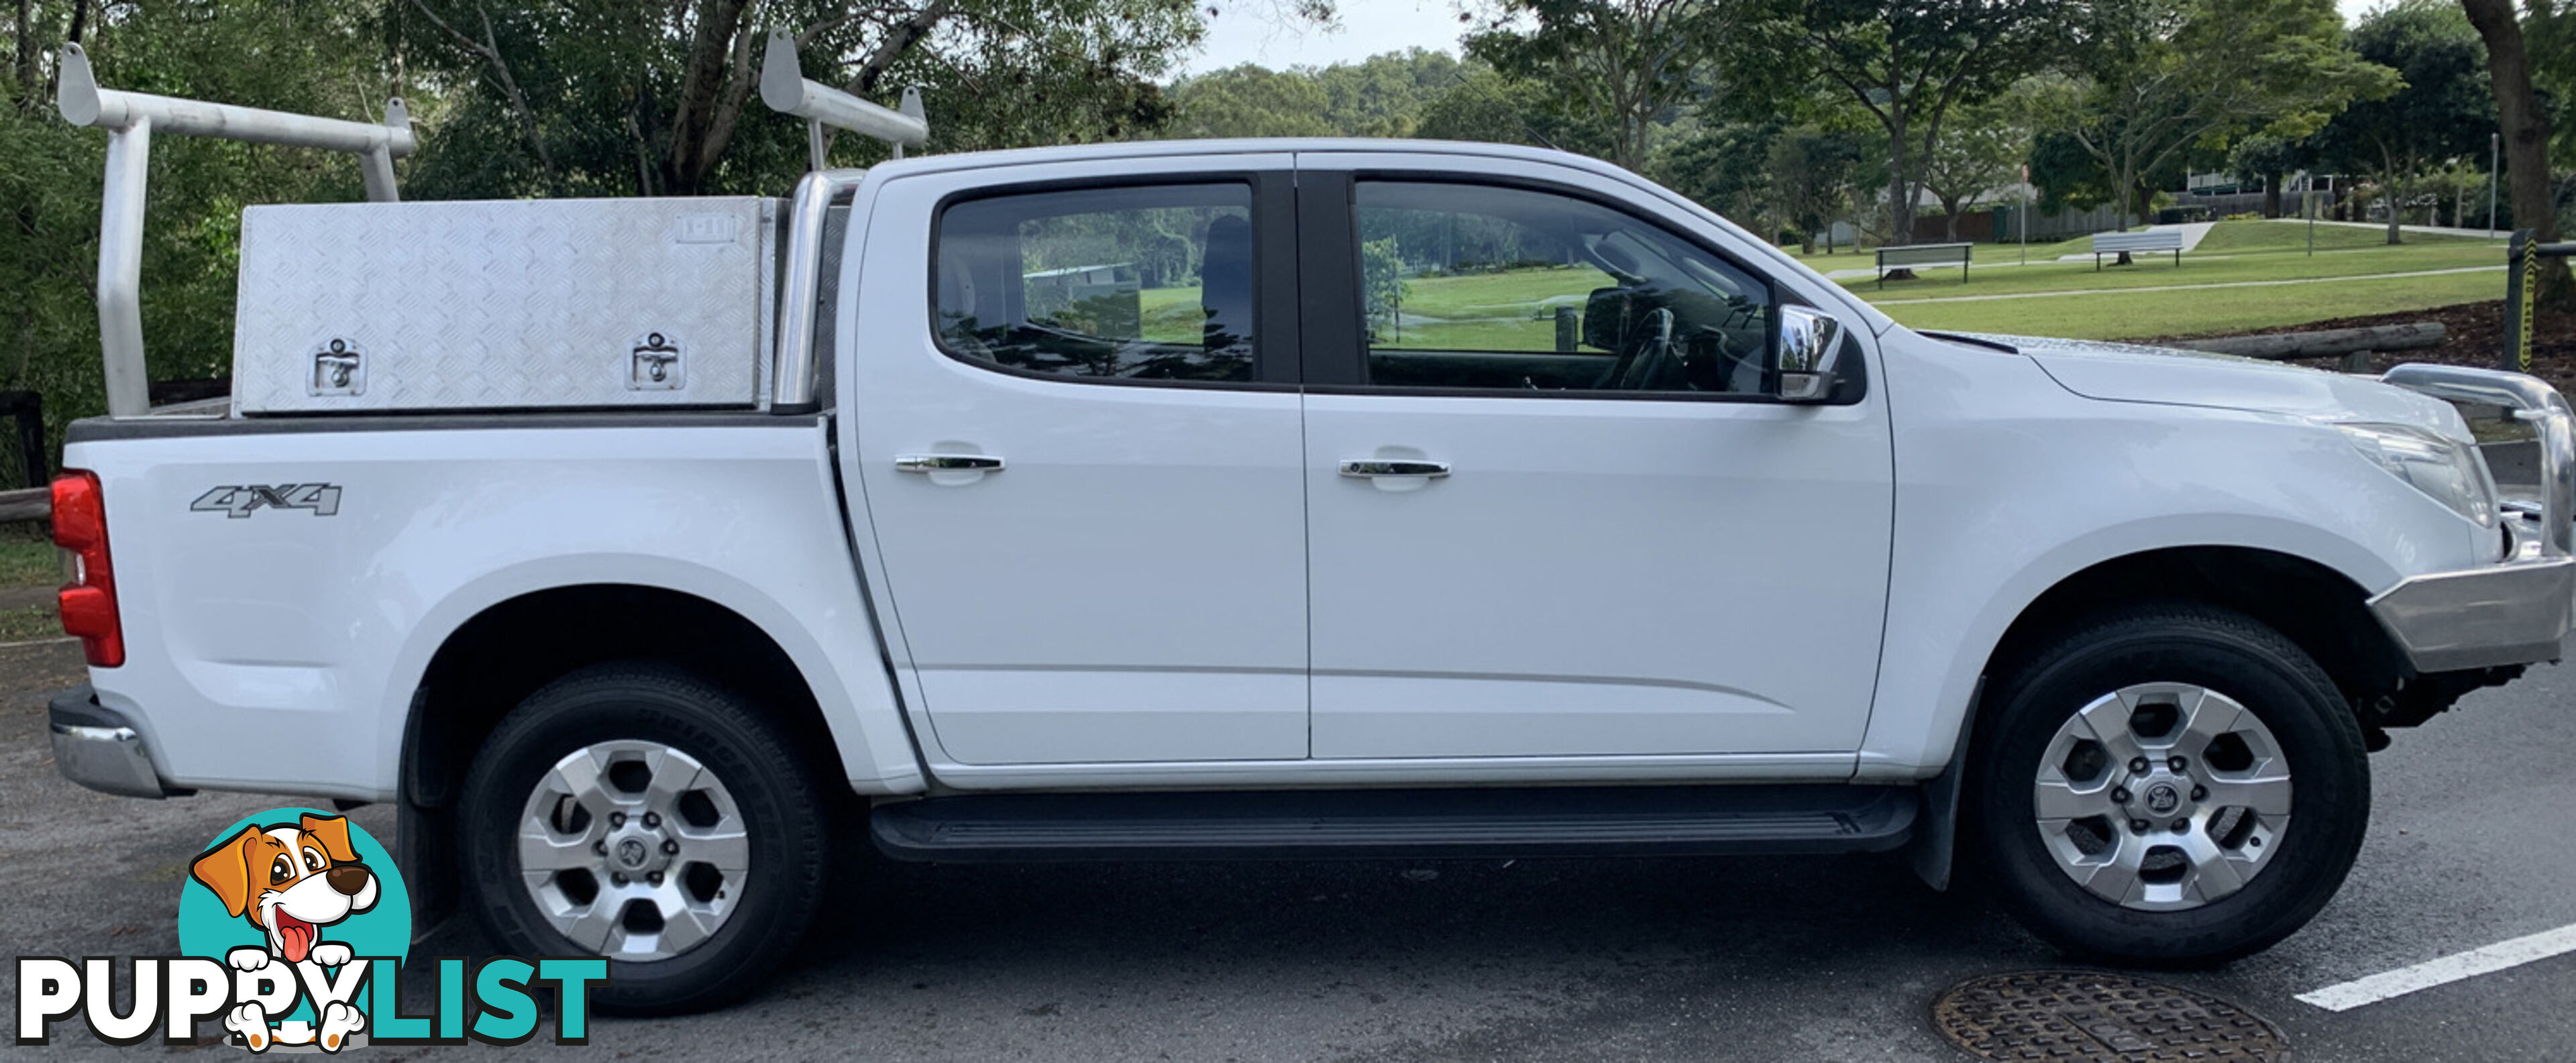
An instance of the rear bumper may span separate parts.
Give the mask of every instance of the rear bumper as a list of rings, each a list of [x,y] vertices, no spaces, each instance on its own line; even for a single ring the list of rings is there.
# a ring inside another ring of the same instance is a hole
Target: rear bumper
[[[48,704],[51,740],[57,767],[67,779],[94,790],[124,796],[158,798],[179,792],[164,786],[137,730],[119,714],[100,706],[92,689],[87,683],[55,695]]]

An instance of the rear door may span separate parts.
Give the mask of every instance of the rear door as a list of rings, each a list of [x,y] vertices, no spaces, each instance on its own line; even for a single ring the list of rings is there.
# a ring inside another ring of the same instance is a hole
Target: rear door
[[[872,206],[854,334],[841,342],[857,383],[840,404],[855,424],[855,472],[881,553],[891,653],[915,678],[935,758],[966,765],[1294,759],[1307,755],[1306,613],[1301,429],[1294,360],[1293,226],[1286,155],[1226,157],[1218,173],[1203,159],[1133,159],[1029,168],[1007,187],[976,171],[917,174],[888,181]]]
[[[1844,754],[1858,747],[1872,698],[1887,585],[1892,506],[1892,455],[1885,399],[1863,379],[1828,405],[1786,405],[1769,397],[1775,312],[1798,294],[1721,251],[1728,234],[1633,209],[1591,190],[1601,178],[1537,163],[1483,159],[1472,178],[1407,156],[1300,154],[1305,322],[1314,758],[1384,758]],[[1865,373],[1865,330],[1854,329],[1843,362]]]

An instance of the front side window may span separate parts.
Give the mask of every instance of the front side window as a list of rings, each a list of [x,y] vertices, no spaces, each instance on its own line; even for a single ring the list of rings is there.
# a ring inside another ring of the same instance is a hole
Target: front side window
[[[942,346],[960,357],[1023,371],[1076,377],[1232,382],[1251,381],[1254,373],[1254,260],[1248,184],[1205,184],[1065,190],[1000,196],[955,203],[941,212],[936,239],[934,311]]]
[[[1634,216],[1581,199],[1523,188],[1364,180],[1355,189],[1369,385],[1383,387],[1764,394],[1770,369],[1772,295],[1766,283],[1696,246]]]

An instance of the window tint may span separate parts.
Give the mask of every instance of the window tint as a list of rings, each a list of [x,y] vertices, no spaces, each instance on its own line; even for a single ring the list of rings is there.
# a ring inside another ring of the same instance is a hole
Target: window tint
[[[1607,207],[1551,193],[1487,186],[1363,181],[1355,192],[1370,385],[1397,387],[1764,393],[1770,364],[1771,292],[1762,281],[1651,224]]]
[[[1249,382],[1254,372],[1254,273],[1248,185],[1210,184],[1042,192],[972,200],[948,206],[938,222],[934,309],[942,345],[959,356],[1021,370],[1085,377]]]

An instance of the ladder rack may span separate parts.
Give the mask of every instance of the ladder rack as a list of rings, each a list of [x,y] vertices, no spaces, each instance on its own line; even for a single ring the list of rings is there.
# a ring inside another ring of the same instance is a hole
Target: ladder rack
[[[402,99],[389,99],[381,125],[102,88],[81,45],[68,43],[61,52],[58,108],[68,123],[107,130],[97,291],[106,396],[112,418],[144,417],[151,412],[141,324],[140,277],[150,143],[154,132],[339,151],[357,155],[368,201],[399,202],[393,160],[411,155],[419,145]],[[824,171],[822,129],[827,126],[887,141],[899,158],[905,147],[925,144],[929,132],[917,90],[906,89],[900,109],[889,109],[803,77],[792,31],[779,26],[769,32],[758,88],[765,105],[806,120],[814,170],[797,187],[789,241],[797,253],[816,257],[831,204],[857,187],[857,171]],[[786,316],[793,327],[779,336],[777,390],[787,410],[811,406],[814,358],[810,348],[816,266],[790,262]]]

